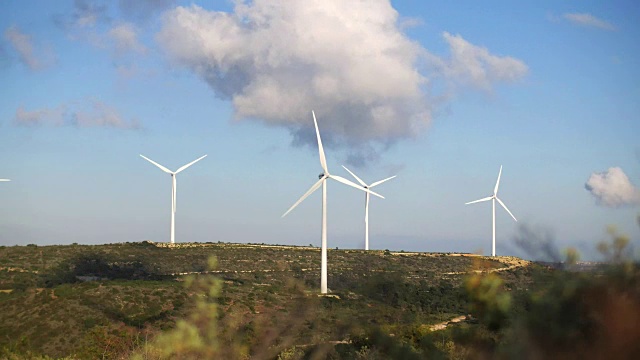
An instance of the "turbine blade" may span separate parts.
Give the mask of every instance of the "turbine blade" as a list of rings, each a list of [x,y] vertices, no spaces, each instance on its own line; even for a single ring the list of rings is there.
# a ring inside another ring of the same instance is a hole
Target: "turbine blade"
[[[205,155],[201,157],[179,168],[175,173],[176,174],[184,170],[190,166],[194,164],[207,156],[208,155]]]
[[[326,162],[326,159],[318,127],[317,122],[314,111],[312,109],[312,113],[316,132],[318,145],[320,161],[323,170],[324,170],[325,174],[329,173]]]
[[[323,181],[325,181],[327,177],[325,176],[319,180],[301,197],[280,217],[284,217],[290,212],[299,204],[311,194],[321,186]]]
[[[384,197],[383,196],[376,193],[358,185],[342,177],[334,175],[329,175],[329,178],[331,178],[344,184],[351,186],[355,188],[369,193],[384,199]]]
[[[385,199],[385,197],[375,192],[370,190],[371,189],[366,189],[367,192],[380,198]]]
[[[493,196],[489,196],[491,197],[488,197],[477,200],[465,203],[465,205],[481,202],[490,200],[494,197]]]
[[[398,176],[396,175],[395,175],[388,178],[375,182],[368,187],[370,188],[379,185],[383,183],[396,177]]]
[[[499,186],[500,178],[501,177],[502,165],[500,167],[499,173],[496,184],[494,188],[494,196],[497,195],[498,190]]]
[[[0,179],[0,181],[7,182],[12,181],[9,179]]]
[[[341,166],[354,177],[363,187],[367,187],[367,184],[352,172],[347,168],[343,165]]]
[[[500,199],[496,197],[496,199],[505,210],[510,214],[513,219],[517,222],[517,219],[515,217],[506,206]]]
[[[165,167],[157,163],[141,154],[140,155],[141,157],[150,162],[165,172],[171,174],[173,174],[174,173]]]
[[[172,177],[172,209],[173,213],[176,213],[177,207],[177,182],[176,177],[174,174]]]

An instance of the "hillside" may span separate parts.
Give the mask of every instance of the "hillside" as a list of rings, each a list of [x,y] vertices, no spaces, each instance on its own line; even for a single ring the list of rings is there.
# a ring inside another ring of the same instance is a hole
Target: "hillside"
[[[318,297],[320,258],[320,248],[307,247],[217,243],[168,245],[144,242],[105,245],[31,246],[0,247],[0,348],[18,353],[44,354],[55,357],[65,356],[118,358],[124,356],[164,329],[174,328],[176,321],[192,311],[197,290],[184,286],[184,280],[191,274],[212,273],[223,281],[216,302],[219,306],[222,332],[254,349],[265,330],[276,331],[267,343],[285,345],[311,345],[352,339],[371,325],[396,334],[433,325],[468,314],[468,302],[462,287],[464,275],[480,272],[499,272],[507,291],[525,290],[532,283],[532,274],[539,269],[527,261],[510,257],[487,258],[470,254],[416,253],[328,249],[330,296]],[[212,257],[218,260],[215,269],[208,270],[208,260]]]

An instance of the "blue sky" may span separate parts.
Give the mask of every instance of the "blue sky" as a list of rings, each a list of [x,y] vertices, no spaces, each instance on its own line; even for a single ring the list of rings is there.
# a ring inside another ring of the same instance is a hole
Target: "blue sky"
[[[315,109],[331,172],[348,178],[343,163],[369,183],[396,174],[398,178],[376,188],[386,199],[373,199],[370,208],[370,242],[373,249],[491,253],[491,205],[463,203],[491,195],[500,166],[504,166],[499,195],[520,222],[516,223],[501,209],[497,209],[497,254],[520,254],[513,241],[522,225],[551,232],[560,248],[576,246],[588,259],[597,242],[607,238],[605,228],[612,224],[639,244],[640,124],[640,5],[633,1],[539,1],[526,4],[507,1],[476,2],[388,1],[258,1],[247,3],[220,1],[7,1],[0,14],[0,76],[3,84],[0,99],[0,177],[13,181],[0,183],[0,244],[90,244],[146,240],[169,241],[170,177],[139,157],[140,153],[173,170],[203,155],[209,156],[178,175],[176,241],[217,241],[320,245],[320,191],[313,195],[282,220],[280,216],[315,182],[320,170],[310,110]],[[329,247],[361,248],[363,244],[364,194],[332,181],[328,189]]]

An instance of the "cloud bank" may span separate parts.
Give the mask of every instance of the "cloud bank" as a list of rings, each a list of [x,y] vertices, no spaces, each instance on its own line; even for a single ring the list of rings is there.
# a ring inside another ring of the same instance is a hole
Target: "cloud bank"
[[[595,172],[591,174],[585,185],[586,190],[590,192],[597,200],[597,203],[602,206],[611,207],[631,206],[640,205],[640,190],[633,185],[621,168],[617,167],[613,167],[604,172]]]
[[[416,136],[429,126],[437,99],[430,92],[432,81],[443,81],[449,84],[469,85],[489,90],[495,81],[511,82],[527,74],[527,66],[517,59],[492,55],[487,49],[473,45],[458,35],[442,34],[451,49],[451,58],[445,59],[433,55],[402,32],[404,21],[387,0],[374,0],[365,2],[333,1],[256,0],[250,3],[237,2],[233,12],[209,11],[195,5],[175,8],[165,13],[157,41],[175,64],[188,68],[208,83],[218,97],[232,101],[237,119],[258,119],[270,125],[283,126],[291,130],[294,144],[315,144],[310,111],[314,108],[327,143],[360,148],[352,157],[360,159],[377,157],[373,145],[383,149],[398,140]]]
[[[89,107],[70,107],[65,105],[61,105],[55,108],[46,108],[31,110],[25,110],[22,106],[17,109],[14,121],[16,125],[35,127],[42,126],[72,126],[80,128],[94,128],[96,127],[134,130],[142,128],[136,119],[126,120],[119,112],[116,108],[97,100],[92,100]]]
[[[574,24],[589,27],[593,27],[605,30],[611,31],[616,30],[615,26],[590,14],[586,13],[567,13],[563,15],[565,19]]]

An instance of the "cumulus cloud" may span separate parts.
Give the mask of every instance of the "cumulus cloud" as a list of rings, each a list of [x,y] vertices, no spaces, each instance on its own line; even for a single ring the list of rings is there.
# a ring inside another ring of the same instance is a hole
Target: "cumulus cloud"
[[[616,30],[615,26],[590,14],[586,13],[567,13],[563,14],[563,18],[574,24],[589,27],[593,27],[609,31]]]
[[[402,27],[408,25],[387,0],[373,0],[365,2],[335,1],[256,0],[250,3],[237,2],[233,12],[209,11],[198,6],[178,7],[166,12],[157,40],[174,62],[193,71],[209,84],[217,96],[232,101],[237,119],[259,119],[271,125],[283,126],[291,130],[294,144],[315,144],[310,111],[315,108],[324,140],[330,145],[350,146],[350,158],[357,162],[376,158],[372,151],[383,149],[399,139],[414,137],[429,125],[436,100],[429,93],[432,79],[469,83],[488,89],[494,81],[511,81],[524,75],[528,69],[520,60],[491,55],[487,49],[476,47],[459,36],[443,35],[453,51],[452,59],[439,59],[402,33]],[[428,74],[424,63],[433,60],[437,74]]]
[[[46,108],[31,110],[25,110],[22,106],[18,108],[13,122],[18,125],[35,127],[40,126],[74,126],[79,128],[102,127],[107,128],[130,129],[140,129],[141,127],[137,120],[127,120],[121,115],[117,109],[99,100],[92,100],[89,106],[76,106],[72,107],[65,105],[61,105],[55,108]]]
[[[47,50],[39,51],[34,46],[32,37],[24,33],[16,27],[12,26],[5,30],[4,37],[14,49],[18,55],[20,62],[32,70],[40,70],[44,68],[48,65],[53,62],[53,57],[50,51]]]
[[[621,168],[617,167],[613,167],[604,172],[593,172],[585,184],[585,188],[596,198],[599,205],[610,207],[631,206],[640,205],[640,190],[635,186],[631,182]]]

